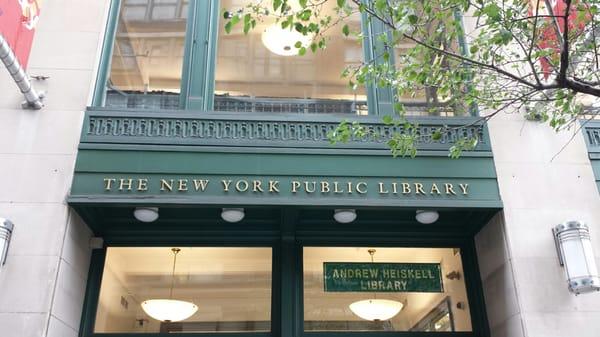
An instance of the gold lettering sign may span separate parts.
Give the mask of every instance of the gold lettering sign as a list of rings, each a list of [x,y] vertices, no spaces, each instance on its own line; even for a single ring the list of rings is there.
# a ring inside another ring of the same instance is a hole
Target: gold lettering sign
[[[413,197],[418,198],[442,196],[456,198],[469,196],[471,186],[467,183],[462,182],[458,183],[443,181],[426,182],[422,181],[402,181],[402,179],[372,180],[366,181],[349,179],[345,181],[341,180],[315,179],[308,180],[296,179],[285,180],[268,178],[212,178],[216,181],[211,183],[211,178],[201,177],[145,178],[126,177],[105,177],[101,183],[102,189],[107,192],[151,193],[155,191],[162,194],[169,193],[222,193],[226,195],[235,194],[257,195],[274,194],[307,195],[319,195],[336,197],[347,196],[361,197],[368,194],[383,197]]]

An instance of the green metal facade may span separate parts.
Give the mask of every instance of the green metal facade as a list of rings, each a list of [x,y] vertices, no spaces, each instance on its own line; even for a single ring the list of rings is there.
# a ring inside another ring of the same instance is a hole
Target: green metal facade
[[[216,113],[211,111],[214,82],[214,65],[219,7],[217,1],[196,1],[190,8],[190,21],[183,72],[181,111],[150,111],[102,108],[120,1],[116,0],[112,4],[93,106],[86,111],[69,203],[107,246],[273,246],[273,274],[272,333],[241,334],[245,336],[317,337],[324,336],[411,336],[415,333],[309,333],[302,331],[302,246],[362,245],[425,247],[458,247],[464,252],[463,263],[471,307],[473,331],[448,334],[419,333],[418,336],[489,336],[473,240],[474,234],[502,207],[487,129],[477,117],[453,118],[417,118],[419,131],[425,134],[444,125],[450,127],[440,140],[422,138],[417,158],[393,158],[385,145],[391,134],[405,130],[382,123],[380,117],[391,112],[393,97],[389,89],[368,87],[370,116],[355,117],[379,136],[366,139],[353,139],[344,144],[331,145],[326,135],[348,116],[299,114],[252,115],[239,113]],[[93,252],[80,336],[105,336],[92,333],[106,249]],[[459,139],[466,136],[479,138],[477,148],[458,159],[448,159],[448,149]],[[131,214],[135,206],[160,206],[161,217],[156,223],[145,224],[135,220]],[[245,207],[246,215],[243,223],[229,224],[220,219],[220,207]],[[438,209],[442,216],[437,223],[425,227],[414,220],[415,209]],[[351,224],[339,225],[331,217],[334,208],[357,208],[358,219]],[[319,184],[328,181],[328,192],[293,191],[294,182]],[[223,181],[249,181],[248,189],[224,191]],[[136,183],[145,178],[149,188],[128,187],[129,178]],[[367,58],[373,57],[373,41],[367,41],[364,47]],[[195,180],[209,181],[201,191],[193,185]],[[268,191],[269,181],[278,181],[278,192]],[[364,23],[365,31],[380,31],[381,27]],[[344,194],[333,191],[335,181],[344,187]],[[125,178],[125,187],[114,185],[107,190],[106,179],[117,185]],[[263,191],[253,189],[252,181],[261,181]],[[187,190],[178,190],[179,180],[186,180]],[[366,193],[357,192],[358,183],[365,183]],[[175,185],[174,190],[166,189],[162,180]],[[196,334],[207,337],[240,334]],[[408,184],[411,193],[402,193],[403,184]],[[416,193],[419,183],[425,193]],[[446,183],[453,187],[452,193],[447,190]],[[348,183],[354,189],[348,194]]]

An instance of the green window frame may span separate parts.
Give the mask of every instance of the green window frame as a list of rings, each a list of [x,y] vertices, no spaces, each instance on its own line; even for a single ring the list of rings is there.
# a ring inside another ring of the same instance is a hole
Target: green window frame
[[[213,108],[218,27],[221,23],[220,0],[190,0],[188,8],[187,25],[184,57],[183,62],[179,110],[188,110],[202,112],[211,112]],[[112,0],[106,29],[92,104],[95,107],[104,107],[106,98],[106,92],[105,88],[109,74],[120,9],[123,0]],[[391,88],[379,88],[373,83],[369,83],[366,90],[368,109],[369,115],[392,115],[395,96]],[[363,55],[365,62],[377,61],[375,51],[383,49],[383,43],[374,37],[385,32],[385,28],[382,23],[369,20],[363,14],[362,19],[362,31],[366,38],[363,44]],[[466,42],[462,37],[458,42],[463,53],[467,53]],[[476,107],[471,107],[470,112],[471,116],[476,116],[478,112]],[[462,15],[457,12],[456,19],[462,21]],[[355,118],[361,119],[359,115],[351,115]]]

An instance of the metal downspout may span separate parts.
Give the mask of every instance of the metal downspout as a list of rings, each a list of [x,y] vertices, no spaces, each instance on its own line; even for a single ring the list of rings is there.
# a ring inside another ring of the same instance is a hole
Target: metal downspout
[[[38,110],[43,107],[42,99],[43,95],[37,93],[33,87],[30,80],[25,71],[18,61],[14,53],[5,38],[0,33],[0,58],[13,78],[18,87],[25,97],[26,101],[22,104],[23,108],[28,108]]]

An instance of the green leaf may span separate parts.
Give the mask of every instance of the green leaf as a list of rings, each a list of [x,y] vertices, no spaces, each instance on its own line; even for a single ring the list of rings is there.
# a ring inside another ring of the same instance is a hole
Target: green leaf
[[[235,25],[240,22],[240,15],[234,15],[231,19],[230,22],[233,24],[231,25]]]
[[[502,10],[496,3],[492,2],[489,3],[489,4],[485,6],[482,10],[484,14],[488,16],[491,20],[496,22],[500,20],[501,18],[500,14]]]
[[[386,116],[383,116],[382,120],[384,124],[388,125],[392,125],[393,124],[393,120],[392,116],[388,115],[384,115]]]
[[[417,23],[418,21],[418,16],[413,14],[408,16],[409,23],[413,25]]]
[[[299,0],[299,3],[302,8],[306,8],[307,4],[307,1],[309,0]]]
[[[232,22],[230,21],[226,23],[224,27],[227,34],[229,34],[230,33],[233,26]]]
[[[346,24],[345,24],[342,29],[343,34],[346,36],[348,36],[350,32],[349,30],[349,26]]]
[[[298,55],[302,56],[306,54],[306,50],[307,51],[305,47],[301,47],[300,49],[299,47],[298,54]]]
[[[297,15],[300,19],[304,21],[308,21],[310,18],[312,14],[312,11],[309,9],[305,9]]]
[[[337,0],[337,6],[341,8],[345,6],[346,2],[346,0]]]
[[[301,48],[302,46],[302,45],[301,41],[297,41],[294,45],[295,48]]]
[[[283,1],[281,0],[273,0],[273,10],[276,11],[281,7]]]

